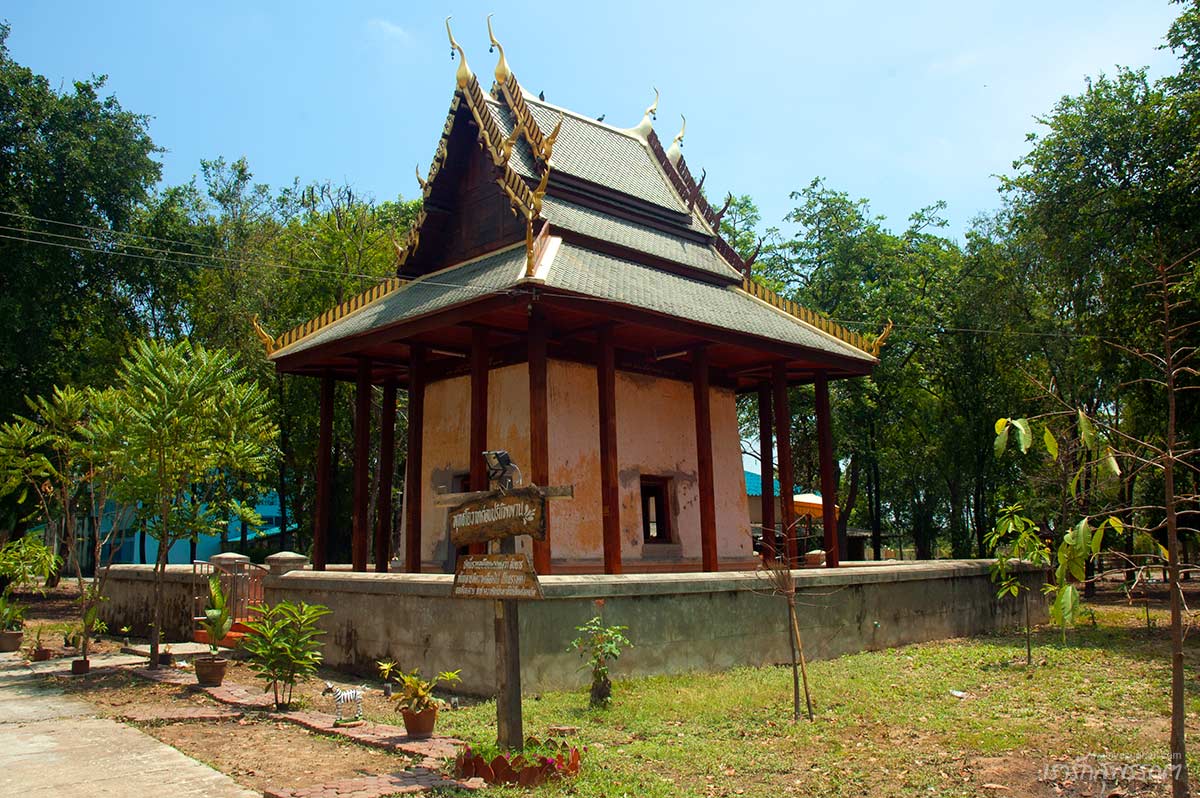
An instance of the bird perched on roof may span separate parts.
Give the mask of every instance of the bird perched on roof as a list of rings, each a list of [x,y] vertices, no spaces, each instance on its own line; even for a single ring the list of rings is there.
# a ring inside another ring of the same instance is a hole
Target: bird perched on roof
[[[545,98],[544,91],[539,91],[538,95],[538,99],[541,101],[545,101]]]
[[[603,114],[598,117],[597,116],[597,121],[602,122],[605,120],[606,114]]]

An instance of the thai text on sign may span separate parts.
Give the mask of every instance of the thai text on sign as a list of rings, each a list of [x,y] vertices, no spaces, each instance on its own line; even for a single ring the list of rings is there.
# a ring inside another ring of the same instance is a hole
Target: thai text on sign
[[[493,599],[539,599],[543,597],[541,587],[531,563],[525,554],[488,554],[484,555],[469,555],[459,561],[451,597],[460,598]]]
[[[545,539],[545,496],[538,488],[527,487],[465,501],[449,512],[450,533],[452,544],[460,546],[522,535],[529,535],[536,539]]]

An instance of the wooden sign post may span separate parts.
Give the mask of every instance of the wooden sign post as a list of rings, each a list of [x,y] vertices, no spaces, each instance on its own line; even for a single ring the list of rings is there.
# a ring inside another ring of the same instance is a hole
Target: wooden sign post
[[[515,536],[527,535],[540,540],[546,537],[545,504],[548,499],[573,497],[573,487],[540,488],[532,486],[525,488],[439,495],[434,503],[453,506],[449,513],[451,543],[456,546],[488,541],[489,553],[485,555],[469,555],[458,561],[452,595],[457,598],[493,600],[496,655],[498,744],[503,749],[521,749],[524,739],[522,718],[520,672],[519,601],[542,599],[541,585],[527,555],[516,553]]]

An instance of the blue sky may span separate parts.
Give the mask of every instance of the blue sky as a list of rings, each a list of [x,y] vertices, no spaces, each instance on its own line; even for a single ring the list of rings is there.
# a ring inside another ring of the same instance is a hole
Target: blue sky
[[[485,15],[494,11],[496,32],[522,85],[548,100],[625,127],[637,123],[656,86],[662,93],[657,131],[666,142],[677,132],[680,113],[689,117],[684,152],[695,174],[705,167],[711,194],[750,193],[769,224],[777,224],[792,206],[788,194],[822,175],[830,186],[865,198],[898,229],[912,211],[940,199],[949,203],[950,232],[958,236],[977,213],[997,207],[996,181],[1026,149],[1025,136],[1061,95],[1080,91],[1084,76],[1112,70],[1115,65],[1148,66],[1155,75],[1174,70],[1174,57],[1156,49],[1178,8],[1162,0],[1009,0],[1005,2],[690,2],[585,4],[438,2],[57,2],[47,0],[0,12],[13,25],[8,45],[14,57],[59,85],[97,72],[109,75],[109,88],[127,109],[150,115],[152,137],[162,147],[165,181],[184,182],[198,171],[200,158],[246,156],[258,180],[276,185],[319,178],[347,182],[379,199],[416,195],[414,165],[427,170],[452,96],[454,70],[442,22],[448,13],[474,70],[489,83],[495,56],[488,53]]]

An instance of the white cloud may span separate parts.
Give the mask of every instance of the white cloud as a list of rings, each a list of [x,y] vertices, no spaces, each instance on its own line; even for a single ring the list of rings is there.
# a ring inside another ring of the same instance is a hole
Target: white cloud
[[[380,18],[374,18],[368,21],[367,25],[369,29],[397,43],[408,43],[412,38],[409,32],[400,26],[387,20]]]

